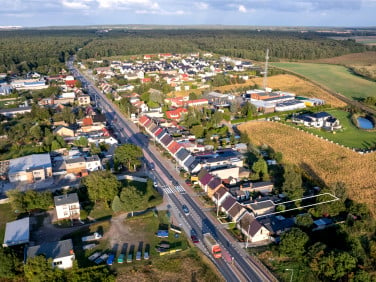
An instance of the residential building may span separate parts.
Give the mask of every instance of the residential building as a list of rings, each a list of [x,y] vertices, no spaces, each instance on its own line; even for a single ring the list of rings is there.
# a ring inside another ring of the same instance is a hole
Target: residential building
[[[65,164],[66,172],[68,173],[79,174],[86,171],[86,162],[84,158],[85,157],[75,157],[73,158],[67,159],[65,160]]]
[[[264,241],[270,241],[270,235],[268,229],[261,225],[257,219],[251,214],[251,213],[247,212],[240,217],[237,223],[237,227],[247,238],[247,239],[250,243],[254,243]]]
[[[85,157],[86,165],[86,170],[91,172],[93,171],[102,170],[103,168],[100,160],[98,156],[99,155],[94,155],[90,157]]]
[[[75,135],[74,130],[71,129],[67,127],[63,126],[59,126],[53,130],[53,133],[60,136],[65,137],[74,137]]]
[[[70,193],[72,194],[67,194],[54,197],[54,201],[57,218],[58,220],[79,218],[80,216],[80,206],[78,197],[77,193]]]
[[[261,201],[255,200],[254,202],[249,204],[249,206],[255,215],[256,216],[267,214],[274,212],[275,208],[275,205],[273,201],[269,200],[265,200]]]
[[[52,242],[42,243],[44,244],[28,247],[26,250],[26,260],[34,257],[40,255],[44,255],[47,259],[52,258],[52,267],[56,267],[60,269],[65,269],[73,267],[73,261],[75,260],[75,256],[73,248],[73,244],[71,239],[66,240]]]
[[[81,94],[83,95],[79,95],[77,98],[78,103],[80,106],[85,105],[89,105],[91,102],[90,96],[85,94]]]
[[[11,118],[21,114],[30,113],[31,111],[31,107],[18,107],[18,108],[0,109],[0,115],[2,115],[7,117],[11,117]]]
[[[35,154],[14,159],[9,160],[8,178],[10,182],[18,182],[25,181],[31,183],[37,181],[43,180],[47,178],[52,177],[52,167],[50,155],[48,154]]]
[[[166,111],[166,117],[170,119],[177,120],[181,120],[183,116],[183,115],[188,113],[188,110],[185,108],[177,108],[177,109],[169,111]]]

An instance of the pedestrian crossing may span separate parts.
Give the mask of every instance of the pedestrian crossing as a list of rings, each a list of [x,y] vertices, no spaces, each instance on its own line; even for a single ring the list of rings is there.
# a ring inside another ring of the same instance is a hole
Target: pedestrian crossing
[[[161,186],[161,187],[164,192],[164,193],[168,194],[172,194],[177,193],[177,192],[182,194],[186,192],[184,188],[182,186],[178,185],[177,185],[173,187],[167,186],[169,185],[163,185],[165,186]]]

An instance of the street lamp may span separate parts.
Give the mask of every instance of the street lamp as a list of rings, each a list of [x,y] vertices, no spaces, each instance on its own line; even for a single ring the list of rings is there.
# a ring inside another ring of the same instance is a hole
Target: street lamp
[[[293,280],[293,269],[284,269],[287,271],[291,271],[291,273],[290,282],[294,281]]]

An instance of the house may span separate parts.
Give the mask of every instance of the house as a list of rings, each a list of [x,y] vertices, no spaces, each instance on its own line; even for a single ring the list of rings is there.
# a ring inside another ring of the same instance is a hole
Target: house
[[[274,187],[273,183],[269,181],[264,181],[266,182],[256,182],[252,183],[252,182],[240,184],[240,190],[243,191],[254,192],[258,192],[264,195],[267,194],[271,193]]]
[[[65,160],[65,164],[66,172],[68,173],[79,174],[86,171],[86,162],[84,158],[85,157],[75,157],[73,158],[67,159]]]
[[[341,126],[338,119],[337,119],[333,117],[329,114],[325,112],[320,112],[318,113],[314,113],[302,114],[292,118],[292,121],[296,123],[301,123],[306,126],[310,127],[321,128],[331,129],[332,130],[341,128]]]
[[[188,113],[188,110],[185,108],[177,108],[177,109],[169,111],[166,111],[166,116],[168,119],[179,120],[181,119],[184,114]]]
[[[94,143],[97,147],[100,143],[104,142],[103,143],[111,145],[117,145],[118,143],[118,142],[114,137],[110,136],[101,136],[99,137],[89,137],[88,140],[89,143]]]
[[[80,95],[77,97],[77,101],[80,106],[85,105],[89,105],[91,103],[90,96],[88,95]]]
[[[230,195],[229,197],[228,195],[222,203],[220,207],[222,212],[225,212],[227,215],[227,211],[230,210],[233,205],[237,202],[235,198]]]
[[[220,178],[216,177],[212,177],[212,179],[208,182],[206,191],[208,196],[208,197],[212,197],[216,191],[222,187],[223,187],[222,180]]]
[[[207,106],[208,104],[208,99],[197,99],[195,100],[190,100],[185,102],[186,106],[191,107],[200,107]]]
[[[269,200],[259,201],[255,200],[254,202],[249,204],[249,206],[252,211],[255,215],[256,216],[268,214],[274,212],[275,208],[275,205],[273,201]]]
[[[246,212],[246,210],[240,203],[236,202],[227,212],[228,217],[233,221],[231,222],[237,222],[242,215]]]
[[[78,197],[77,193],[71,193],[69,194],[57,196],[54,197],[54,201],[57,218],[58,220],[67,219],[79,218],[80,216],[80,206]]]
[[[209,172],[214,176],[216,176],[223,180],[228,178],[231,177],[236,179],[239,178],[239,168],[238,166],[224,165],[225,166],[221,166],[212,168],[208,167]]]
[[[34,257],[40,255],[44,255],[47,259],[52,258],[52,267],[56,267],[60,269],[64,269],[71,268],[75,259],[75,255],[73,249],[73,244],[71,238],[66,240],[52,242],[42,243],[44,244],[28,247],[26,250],[26,260]]]
[[[85,157],[86,165],[86,170],[91,172],[93,171],[102,170],[103,168],[100,160],[98,156],[99,155],[94,155],[90,157]]]
[[[213,202],[217,205],[222,205],[223,201],[229,196],[231,196],[227,189],[223,186],[222,186],[213,194],[212,198],[211,198]]]
[[[270,235],[273,235],[278,236],[287,231],[291,229],[295,224],[295,218],[285,218],[284,216],[278,215],[276,216],[272,215],[274,216],[264,217],[263,217],[257,220],[269,231]]]
[[[247,238],[251,243],[261,242],[262,241],[270,241],[270,237],[268,229],[267,229],[262,225],[259,222],[251,213],[247,212],[240,217],[237,223],[237,227]]]
[[[31,111],[31,107],[18,107],[18,108],[0,109],[0,115],[2,115],[7,117],[11,117],[11,118],[21,114],[30,113]]]
[[[7,247],[12,246],[29,243],[30,235],[30,219],[29,217],[25,217],[25,218],[6,223],[5,233],[4,238],[3,247]]]
[[[11,86],[7,85],[0,85],[0,95],[3,96],[11,94],[11,93],[13,89]]]
[[[60,136],[65,137],[74,137],[75,135],[74,130],[71,129],[64,126],[59,126],[53,130],[53,133]]]
[[[27,156],[22,157],[9,160],[9,164],[8,177],[9,181],[12,182],[26,181],[30,183],[37,181],[43,180],[47,178],[52,177],[52,167],[50,155],[47,153],[45,154],[34,154]]]

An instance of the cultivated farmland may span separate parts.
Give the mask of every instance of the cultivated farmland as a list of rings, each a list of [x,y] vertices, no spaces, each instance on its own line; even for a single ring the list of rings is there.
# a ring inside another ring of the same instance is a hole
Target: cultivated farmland
[[[370,96],[376,96],[376,82],[367,80],[353,74],[345,67],[337,65],[305,63],[273,63],[274,66],[289,70],[304,76],[311,80],[316,82],[336,92],[353,99],[362,98]]]
[[[372,153],[364,155],[360,154],[323,140],[284,124],[262,121],[250,121],[239,126],[239,130],[247,132],[252,143],[259,145],[265,144],[271,146],[275,151],[279,151],[283,153],[284,162],[293,163],[299,166],[314,178],[329,186],[336,182],[343,182],[347,185],[349,196],[356,201],[367,203],[375,216],[376,208],[375,202],[376,196],[376,153]]]

